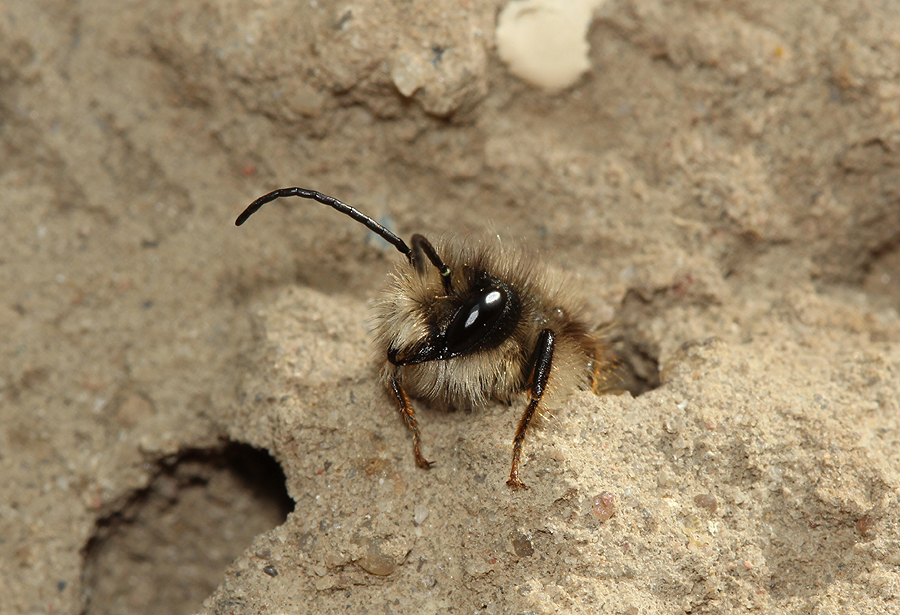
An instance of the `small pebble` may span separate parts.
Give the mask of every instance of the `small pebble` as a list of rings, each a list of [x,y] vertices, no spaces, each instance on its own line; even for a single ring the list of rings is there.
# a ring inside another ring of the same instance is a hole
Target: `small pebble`
[[[519,557],[528,557],[534,554],[534,548],[529,538],[523,534],[519,533],[513,535],[511,538],[512,544],[515,554]]]
[[[415,525],[418,526],[422,524],[428,516],[429,512],[425,506],[421,505],[416,505],[414,512],[414,518],[413,520]]]
[[[696,506],[703,508],[714,514],[717,510],[718,504],[714,494],[702,494],[694,497],[694,502]]]
[[[871,532],[874,527],[875,523],[875,518],[871,515],[865,515],[856,521],[856,528],[858,532],[861,536],[867,536]]]
[[[610,491],[604,491],[593,498],[593,504],[591,512],[595,517],[605,522],[615,515],[615,497]]]
[[[389,575],[396,569],[397,564],[391,556],[383,552],[382,547],[385,541],[380,538],[369,538],[363,540],[363,544],[367,547],[365,555],[359,560],[358,564],[367,572],[374,575],[383,576]]]

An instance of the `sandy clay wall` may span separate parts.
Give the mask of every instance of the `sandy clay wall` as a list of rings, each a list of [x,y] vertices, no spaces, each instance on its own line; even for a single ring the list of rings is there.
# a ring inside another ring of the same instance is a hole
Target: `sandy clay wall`
[[[498,47],[501,3],[482,0],[51,1],[0,2],[0,613],[900,613],[900,5],[892,0],[705,1],[607,0],[566,31],[579,55],[564,82],[544,83]],[[366,324],[371,302],[401,256],[354,222],[317,203],[294,199],[268,205],[240,229],[233,219],[256,195],[291,184],[315,188],[357,206],[404,237],[450,233],[523,245],[547,265],[576,277],[591,324],[616,323],[620,344],[647,391],[637,396],[576,392],[525,441],[523,492],[507,489],[511,443],[524,399],[466,414],[416,404],[430,472],[414,466],[410,436],[381,386]]]

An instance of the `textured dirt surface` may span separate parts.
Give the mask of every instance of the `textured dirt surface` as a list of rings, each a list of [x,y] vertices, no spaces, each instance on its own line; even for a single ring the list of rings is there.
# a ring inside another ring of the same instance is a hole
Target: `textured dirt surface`
[[[484,612],[489,613],[889,613],[900,609],[900,7],[894,2],[681,2],[608,0],[589,29],[591,71],[563,93],[547,94],[508,75],[493,46],[498,2],[95,1],[90,3],[0,2],[0,355],[0,613]],[[238,230],[233,218],[256,195],[287,184],[313,187],[355,205],[402,234],[492,234],[527,245],[553,266],[579,276],[593,322],[618,321],[661,369],[662,386],[637,397],[577,394],[526,441],[523,476],[531,489],[513,493],[504,485],[519,408],[496,404],[479,413],[445,413],[417,404],[431,472],[414,467],[409,435],[377,381],[365,315],[399,254],[380,245],[359,225],[323,206],[298,200],[270,205]]]

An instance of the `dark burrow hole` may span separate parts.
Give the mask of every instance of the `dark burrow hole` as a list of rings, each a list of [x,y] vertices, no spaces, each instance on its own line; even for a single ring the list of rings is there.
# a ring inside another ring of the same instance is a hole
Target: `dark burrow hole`
[[[100,520],[84,550],[85,614],[130,613],[177,615],[196,612],[223,578],[225,569],[249,546],[254,536],[282,524],[295,505],[286,491],[284,474],[278,463],[265,451],[241,443],[229,442],[215,449],[189,450],[159,462],[158,471],[148,487],[135,493],[122,509]]]
[[[660,375],[657,354],[651,349],[651,345],[635,335],[633,331],[624,330],[612,336],[608,341],[618,361],[618,368],[615,373],[622,383],[622,388],[630,392],[632,396],[636,397],[660,386]]]
[[[635,293],[629,291],[622,303],[613,322],[603,327],[602,340],[610,346],[617,362],[615,376],[621,383],[621,389],[627,390],[635,397],[659,387],[661,383],[658,358],[659,354],[658,344],[651,341],[640,324],[652,321],[655,309],[651,302],[642,299]]]

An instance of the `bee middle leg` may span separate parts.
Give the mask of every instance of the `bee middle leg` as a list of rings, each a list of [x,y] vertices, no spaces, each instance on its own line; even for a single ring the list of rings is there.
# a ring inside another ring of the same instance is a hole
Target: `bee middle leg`
[[[410,430],[412,431],[414,439],[414,453],[417,465],[425,469],[431,468],[433,462],[426,460],[422,455],[420,450],[421,438],[413,407],[406,392],[397,380],[393,376],[390,380],[391,389],[398,402],[398,408],[400,413]]]
[[[545,329],[540,333],[532,359],[532,371],[530,381],[529,393],[530,401],[520,420],[514,439],[511,471],[507,485],[515,489],[524,488],[525,484],[519,479],[519,469],[522,446],[524,442],[526,432],[543,397],[548,382],[552,364],[555,340],[555,335],[551,329]]]

